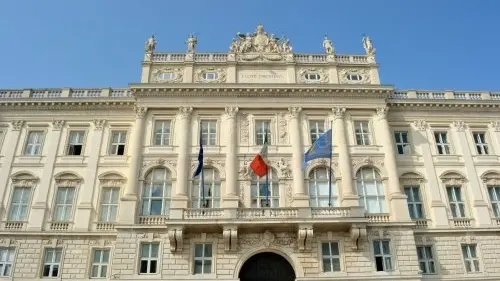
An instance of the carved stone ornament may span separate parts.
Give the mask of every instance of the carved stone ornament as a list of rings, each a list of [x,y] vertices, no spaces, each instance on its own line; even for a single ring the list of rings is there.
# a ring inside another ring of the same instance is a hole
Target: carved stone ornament
[[[280,159],[274,159],[270,161],[272,166],[277,168],[279,175],[278,173],[279,178],[285,179],[289,179],[292,177],[292,173],[288,161],[283,158],[278,158]]]
[[[383,119],[387,118],[388,110],[389,112],[389,107],[383,106],[385,107],[380,107],[376,108],[377,116],[380,118],[378,119]]]
[[[280,143],[284,143],[283,144],[287,143],[288,129],[288,125],[286,117],[287,114],[284,112],[282,112],[278,115],[280,115],[278,125],[279,123],[279,130],[278,134],[279,134]]]
[[[16,131],[21,130],[24,124],[24,121],[22,120],[13,120],[15,121],[11,121],[11,125],[13,130]]]
[[[299,83],[316,84],[328,83],[329,79],[329,75],[328,72],[323,69],[319,68],[302,68],[298,73],[298,79],[297,79]]]
[[[458,186],[463,185],[466,181],[466,179],[461,175],[457,173],[453,172],[449,172],[441,176],[440,178],[444,185],[449,186]]]
[[[181,228],[172,228],[168,230],[168,235],[170,247],[170,250],[172,253],[177,252],[182,252],[183,246],[183,229]]]
[[[196,70],[195,75],[195,82],[200,83],[221,83],[226,82],[227,77],[227,73],[226,69],[218,68],[202,68],[204,69],[200,69]]]
[[[239,110],[238,107],[233,106],[229,106],[225,108],[225,111],[226,117],[230,118],[234,118],[236,117]]]
[[[366,226],[362,225],[352,225],[350,229],[350,237],[354,245],[353,250],[363,250],[362,245],[363,241],[367,239],[367,233]]]
[[[239,172],[239,178],[242,180],[250,180],[251,178],[251,170],[249,166],[251,160],[243,160],[240,165]]]
[[[178,114],[181,119],[186,119],[190,117],[193,110],[193,108],[191,107],[180,107],[179,110]]]
[[[280,233],[276,235],[268,230],[263,233],[257,234],[241,234],[238,240],[241,245],[246,245],[254,247],[257,247],[262,245],[267,247],[274,246],[290,246],[294,247],[296,243],[297,239],[297,235],[289,232],[285,233]]]
[[[490,122],[490,126],[495,132],[499,132],[500,130],[500,121],[492,121]]]
[[[378,172],[381,172],[381,168],[384,166],[384,162],[383,159],[373,159],[370,157],[357,157],[352,159],[353,163],[352,161],[353,170],[356,171],[360,168],[364,166],[373,166],[377,167],[380,171]]]
[[[178,68],[167,67],[163,68],[155,69],[152,72],[151,82],[154,83],[173,83],[182,82],[183,80],[183,75],[184,71],[182,68]]]
[[[417,130],[422,131],[426,130],[428,126],[426,121],[422,119],[418,119],[420,120],[415,120],[414,119],[413,124]]]
[[[340,71],[340,75],[339,80],[340,84],[368,84],[372,81],[371,80],[369,72],[365,69],[341,69]]]
[[[61,130],[64,125],[65,121],[63,120],[55,120],[52,122],[52,126],[53,130]]]
[[[343,119],[346,111],[346,108],[339,107],[336,107],[332,108],[332,110],[334,118],[335,119]]]
[[[94,119],[93,122],[95,130],[102,130],[106,121],[107,120],[101,119]]]
[[[293,191],[292,186],[291,184],[287,184],[286,187],[286,198],[287,206],[292,206],[293,204],[294,199],[293,196]]]
[[[299,117],[300,113],[302,110],[302,108],[301,107],[293,106],[288,108],[288,113],[291,118],[295,118]]]
[[[453,120],[453,125],[456,129],[459,132],[463,132],[465,129],[466,125],[464,121],[459,120],[455,120],[454,122]]]
[[[247,113],[245,113],[241,115],[240,126],[240,140],[241,144],[248,144],[249,138],[249,123],[248,117],[249,117]]]
[[[147,111],[147,108],[145,107],[136,107],[138,106],[134,107],[134,110],[136,114],[136,118],[142,118],[146,115]]]
[[[297,242],[298,250],[301,251],[307,251],[311,250],[312,246],[312,241],[314,237],[313,227],[299,227],[298,232],[297,238]]]
[[[238,236],[238,232],[236,227],[227,227],[223,229],[224,251],[229,252],[233,252],[237,251]]]

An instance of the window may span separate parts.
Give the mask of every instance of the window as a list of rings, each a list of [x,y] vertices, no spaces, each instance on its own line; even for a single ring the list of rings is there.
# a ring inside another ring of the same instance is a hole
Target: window
[[[358,74],[347,74],[347,79],[351,81],[360,81],[362,80],[362,76]]]
[[[211,146],[216,145],[217,130],[217,121],[213,121],[213,120],[209,121],[205,120],[207,121],[202,121],[200,122],[201,130],[201,140],[203,145],[206,145]]]
[[[203,72],[202,74],[202,78],[205,80],[216,80],[218,78],[218,74],[215,72]]]
[[[330,190],[329,192],[330,184],[329,180],[330,174],[333,178],[333,172],[329,173],[329,167],[317,167],[312,170],[309,175],[309,187],[310,203],[310,207],[328,207],[330,203]],[[338,206],[337,188],[332,177],[331,188],[331,206]]]
[[[376,271],[392,271],[392,256],[390,252],[390,244],[389,240],[375,240],[374,242],[373,240],[373,245],[375,261]]]
[[[461,249],[462,247],[462,252],[465,264],[466,270],[469,273],[479,272],[480,271],[479,262],[479,258],[477,257],[476,248],[476,244],[462,244]]]
[[[46,248],[44,254],[44,259],[42,277],[59,277],[60,273],[60,264],[61,260],[62,250],[61,248]]]
[[[112,131],[111,144],[109,150],[109,154],[111,155],[115,155],[117,156],[126,154],[125,153],[125,148],[127,133],[126,131],[114,131],[113,133]]]
[[[93,254],[93,258],[91,268],[91,273],[90,277],[93,278],[106,278],[107,276],[109,260],[110,250],[108,249],[94,249]]]
[[[305,77],[306,80],[312,80],[316,81],[321,79],[321,77],[319,73],[312,72],[310,73],[305,73],[304,77]]]
[[[340,257],[339,244],[336,242],[330,242],[326,243],[322,243],[322,252],[323,268],[323,272],[336,272],[340,271]]]
[[[424,218],[423,207],[423,203],[420,194],[419,186],[405,186],[404,189],[405,193],[407,197],[407,203],[409,211],[410,217],[413,219],[422,219]]]
[[[193,191],[191,203],[191,208],[220,208],[220,189],[221,185],[219,173],[215,169],[209,168],[203,168],[203,173],[199,176],[193,181]],[[203,174],[203,182],[201,179],[202,174]]]
[[[212,244],[209,244],[206,243],[202,244],[195,244],[194,267],[194,274],[210,274],[212,270]]]
[[[73,205],[74,198],[75,188],[71,187],[59,187],[57,190],[55,206],[54,222],[55,221],[67,222],[71,220]]]
[[[31,194],[31,187],[15,187],[13,192],[10,209],[8,219],[10,221],[25,221],[27,218],[27,214],[29,207],[29,202]]]
[[[251,191],[251,207],[255,208],[264,207],[271,207],[275,208],[279,207],[279,185],[277,176],[274,170],[270,169],[267,181],[265,176],[260,178],[254,174],[252,174]]]
[[[407,155],[411,153],[411,148],[410,144],[408,140],[408,132],[404,131],[398,131],[394,133],[395,140],[397,152],[400,155]]]
[[[448,134],[445,132],[435,132],[434,135],[436,143],[438,154],[443,155],[451,154],[450,150],[450,146],[448,142]]]
[[[325,130],[325,125],[324,121],[311,120],[309,123],[310,135],[312,145],[324,132]]]
[[[29,132],[24,154],[26,156],[40,156],[41,154],[42,145],[44,140],[44,132],[42,131],[33,131]]]
[[[13,248],[0,248],[0,277],[7,277],[12,275],[12,270],[14,259],[15,253],[15,249]]]
[[[450,208],[453,218],[465,218],[465,204],[462,198],[461,190],[461,186],[448,186],[447,189],[447,193],[450,206]]]
[[[473,133],[474,143],[475,141],[476,150],[478,155],[487,155],[489,154],[488,145],[486,141],[485,133],[478,132],[474,132],[476,133]]]
[[[370,167],[360,168],[356,175],[357,181],[357,189],[359,196],[360,206],[364,206],[367,213],[387,213],[384,189],[379,173],[373,168]]]
[[[143,243],[142,245],[141,243],[140,265],[140,269],[139,273],[142,274],[154,274],[158,272],[158,269],[159,243]]]
[[[369,123],[366,121],[356,121],[354,122],[355,128],[356,144],[359,145],[371,145],[371,140],[369,127]]]
[[[83,131],[71,131],[69,137],[67,153],[68,155],[72,155],[77,156],[82,154],[84,139],[85,132]]]
[[[422,272],[422,274],[436,274],[435,261],[433,256],[432,247],[430,246],[417,246],[417,253],[419,264],[420,269]]]
[[[143,191],[142,204],[142,216],[149,216],[166,215],[168,212],[170,207],[172,186],[171,173],[167,169],[163,168],[155,168],[147,175]]]
[[[170,145],[171,133],[171,121],[167,120],[162,120],[164,121],[156,121],[155,123],[154,136],[154,145],[161,146],[165,146]]]
[[[269,144],[273,143],[271,141],[270,125],[270,121],[266,120],[262,120],[258,121],[255,121],[255,141],[256,145],[263,145],[266,136],[267,134],[267,143]]]
[[[500,186],[489,186],[488,189],[489,196],[493,212],[495,218],[499,218],[500,216]]]
[[[115,222],[116,218],[119,200],[120,188],[115,187],[115,188],[107,187],[102,190],[102,197],[100,201],[101,204],[100,209],[100,213],[99,222]]]
[[[176,78],[176,74],[172,72],[163,72],[159,73],[159,78],[163,80],[172,80]]]

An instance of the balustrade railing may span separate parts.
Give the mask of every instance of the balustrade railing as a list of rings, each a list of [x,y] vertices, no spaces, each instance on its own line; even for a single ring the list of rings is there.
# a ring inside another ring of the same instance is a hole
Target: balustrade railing
[[[71,99],[94,98],[127,98],[131,97],[131,90],[127,88],[122,88],[112,89],[108,88],[98,89],[74,89],[66,88],[64,89],[34,89],[16,90],[0,89],[0,100],[5,99],[54,99],[67,98]]]
[[[413,90],[403,91],[398,90],[392,94],[392,100],[408,99],[431,100],[444,100],[442,99],[451,100],[467,100],[471,101],[488,100],[500,100],[500,92],[477,92],[447,91],[443,92],[435,91],[417,91]]]

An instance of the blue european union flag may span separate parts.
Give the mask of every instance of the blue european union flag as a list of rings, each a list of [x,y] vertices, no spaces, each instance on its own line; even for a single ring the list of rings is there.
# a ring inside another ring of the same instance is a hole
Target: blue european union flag
[[[303,169],[305,169],[308,162],[315,159],[322,158],[331,158],[332,152],[332,130],[330,129],[320,136],[313,144],[305,154],[304,157]]]

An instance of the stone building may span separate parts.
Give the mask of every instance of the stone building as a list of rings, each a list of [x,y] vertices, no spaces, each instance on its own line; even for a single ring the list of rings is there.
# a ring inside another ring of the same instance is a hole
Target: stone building
[[[444,91],[399,90],[380,82],[374,47],[369,37],[363,38],[364,55],[338,55],[331,40],[324,37],[322,54],[294,53],[289,40],[271,35],[260,24],[254,33],[237,34],[228,53],[197,53],[197,37],[189,36],[185,53],[158,53],[154,36],[146,42],[141,81],[122,89],[34,89],[0,90],[0,276],[13,280],[58,279],[85,280],[91,278],[130,280],[240,280],[244,281],[333,280],[421,280],[500,280],[500,93]],[[315,159],[303,167],[304,152],[329,128],[333,129],[333,153],[331,159]],[[267,162],[271,168],[267,181],[254,175],[248,166],[268,138]],[[204,150],[203,181],[192,175],[198,164],[200,140]]]

